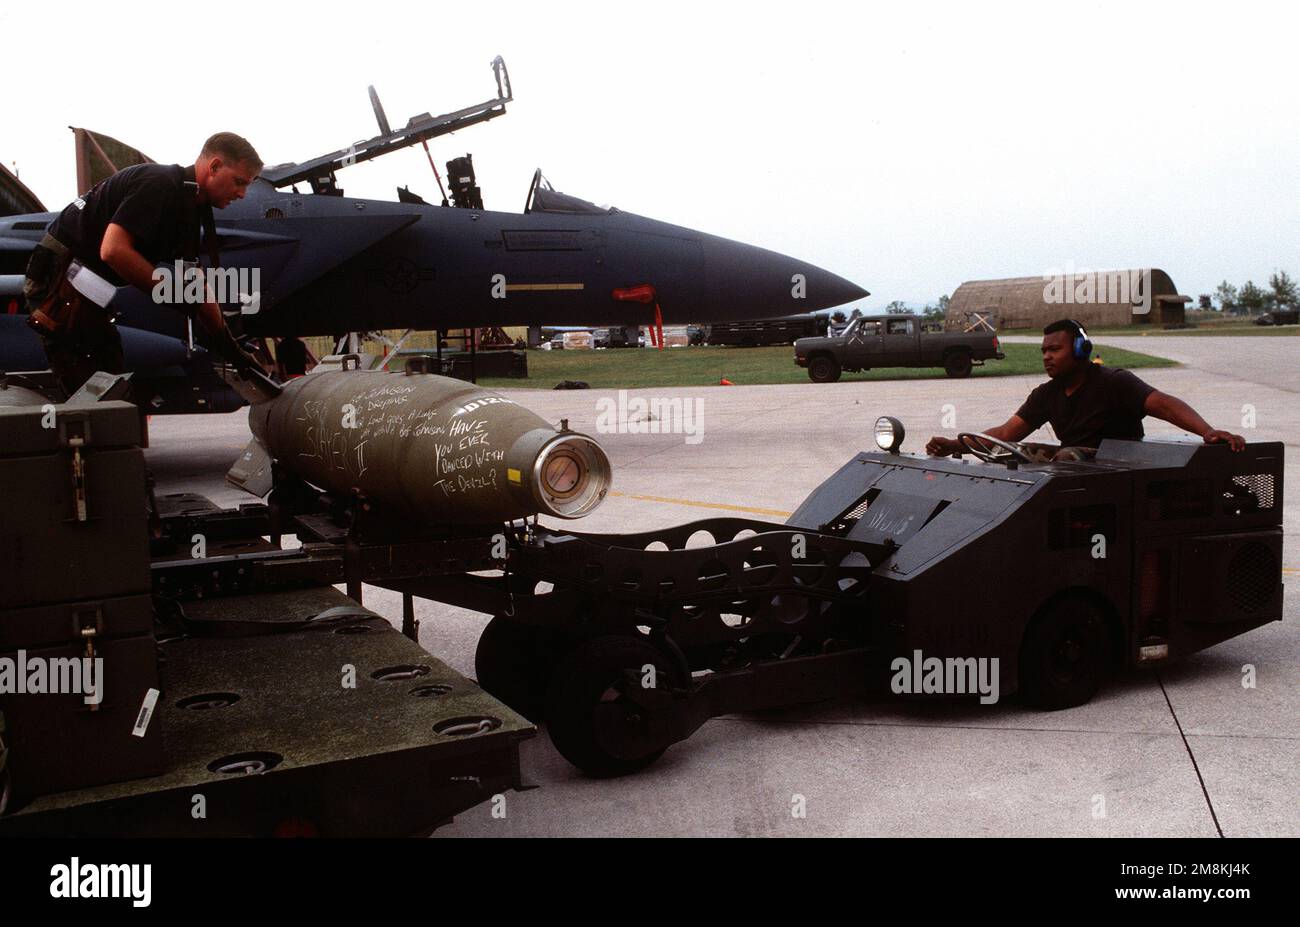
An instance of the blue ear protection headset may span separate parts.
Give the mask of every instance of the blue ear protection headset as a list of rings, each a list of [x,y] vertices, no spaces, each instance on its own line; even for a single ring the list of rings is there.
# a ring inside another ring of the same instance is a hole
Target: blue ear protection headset
[[[1089,357],[1093,349],[1093,344],[1089,338],[1082,324],[1075,320],[1069,319],[1068,321],[1077,329],[1078,335],[1073,339],[1072,344],[1073,355],[1076,359],[1085,360]]]

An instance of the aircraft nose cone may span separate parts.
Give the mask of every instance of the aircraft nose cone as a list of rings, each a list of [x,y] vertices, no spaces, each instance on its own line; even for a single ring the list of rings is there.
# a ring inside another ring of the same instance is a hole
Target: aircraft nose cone
[[[813,312],[841,305],[870,295],[856,284],[815,265],[770,250],[627,213],[617,213],[604,229],[604,255],[613,289],[653,284],[664,321],[675,324],[735,321],[772,318]]]
[[[865,289],[846,279],[812,264],[769,250],[707,235],[701,242],[705,279],[705,301],[711,321],[785,316],[835,307],[870,295]]]

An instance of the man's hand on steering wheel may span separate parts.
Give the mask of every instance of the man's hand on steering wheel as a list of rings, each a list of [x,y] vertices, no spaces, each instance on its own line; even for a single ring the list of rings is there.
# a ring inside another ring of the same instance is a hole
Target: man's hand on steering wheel
[[[926,453],[932,456],[949,456],[963,452],[962,444],[956,440],[940,436],[935,436],[930,439],[925,448]]]
[[[963,450],[968,452],[985,462],[992,463],[1005,463],[1009,460],[1014,459],[1023,463],[1033,463],[1037,461],[1019,443],[1006,441],[981,433],[961,432],[956,439]],[[997,453],[989,448],[1001,449],[1004,453]]]

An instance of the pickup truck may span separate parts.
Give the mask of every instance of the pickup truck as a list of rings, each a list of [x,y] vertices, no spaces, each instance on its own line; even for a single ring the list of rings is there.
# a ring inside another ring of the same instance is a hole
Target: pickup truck
[[[1294,310],[1276,310],[1266,313],[1254,320],[1254,324],[1259,325],[1283,325],[1300,323],[1300,311]]]
[[[904,315],[858,317],[837,337],[803,337],[795,342],[795,364],[807,368],[813,382],[835,382],[843,372],[890,367],[942,367],[949,377],[967,377],[973,366],[988,360],[1005,358],[996,335],[991,332],[967,333],[923,331],[921,317]]]

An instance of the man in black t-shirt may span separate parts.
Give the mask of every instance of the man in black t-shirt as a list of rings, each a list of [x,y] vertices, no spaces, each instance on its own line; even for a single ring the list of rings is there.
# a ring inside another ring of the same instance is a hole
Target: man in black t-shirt
[[[983,433],[1008,442],[1018,442],[1049,421],[1063,448],[1096,449],[1104,438],[1139,440],[1143,437],[1142,417],[1152,415],[1202,437],[1206,444],[1226,442],[1234,452],[1245,448],[1243,437],[1210,427],[1201,416],[1184,401],[1157,390],[1127,370],[1107,368],[1090,362],[1092,344],[1082,326],[1074,320],[1063,319],[1046,326],[1041,347],[1044,367],[1051,380],[1035,388],[1016,413],[1006,422]],[[966,451],[957,440],[936,436],[925,446],[928,454],[941,457]]]
[[[101,181],[64,209],[30,256],[24,288],[30,325],[42,338],[50,366],[71,395],[94,371],[121,372],[124,368],[120,336],[105,305],[116,286],[132,285],[153,295],[156,287],[155,265],[170,264],[177,258],[196,259],[202,211],[224,207],[242,197],[263,166],[258,154],[246,140],[232,133],[218,133],[207,140],[194,166],[144,164],[131,166]],[[213,349],[243,370],[256,363],[240,348],[226,326],[219,304],[206,300],[192,308]],[[180,291],[183,281],[173,281],[173,290]]]

